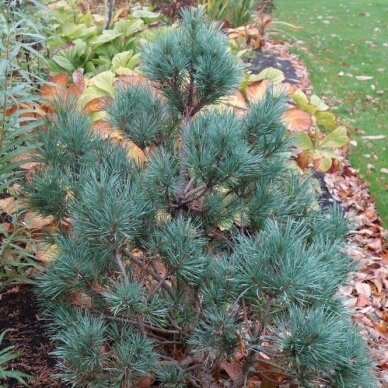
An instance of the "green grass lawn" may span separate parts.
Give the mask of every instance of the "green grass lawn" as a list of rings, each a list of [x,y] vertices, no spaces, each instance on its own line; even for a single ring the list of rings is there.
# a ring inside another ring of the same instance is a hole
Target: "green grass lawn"
[[[315,93],[323,97],[329,105],[335,108],[334,112],[351,131],[352,140],[357,141],[357,146],[352,147],[350,157],[352,165],[360,171],[376,202],[378,211],[383,221],[384,226],[388,228],[388,70],[388,0],[275,0],[276,9],[274,15],[277,19],[300,26],[302,29],[297,31],[287,30],[296,40],[286,35],[286,39],[293,41],[294,52],[300,55],[307,65],[313,85]],[[386,135],[385,140],[366,140],[361,136]],[[374,77],[366,80],[357,80],[359,76]]]

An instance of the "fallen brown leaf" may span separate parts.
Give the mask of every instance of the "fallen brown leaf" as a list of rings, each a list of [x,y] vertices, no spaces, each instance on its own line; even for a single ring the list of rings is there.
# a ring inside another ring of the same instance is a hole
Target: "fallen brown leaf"
[[[43,217],[34,212],[30,210],[25,214],[25,216],[24,223],[27,229],[40,229],[53,223],[54,219],[52,216],[48,217]]]

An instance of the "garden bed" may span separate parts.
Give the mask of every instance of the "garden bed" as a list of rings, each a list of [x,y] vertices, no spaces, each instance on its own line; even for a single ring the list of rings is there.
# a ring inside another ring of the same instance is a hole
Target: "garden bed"
[[[54,347],[48,336],[46,324],[41,315],[31,286],[17,286],[12,286],[5,290],[0,295],[0,333],[4,330],[8,330],[3,342],[4,347],[10,346],[14,346],[16,352],[20,353],[20,356],[8,364],[8,368],[22,371],[30,375],[29,386],[33,388],[42,388],[51,387],[55,388],[64,387],[59,382],[53,379],[55,360],[50,354]],[[13,380],[7,380],[7,388],[14,388],[24,386]]]
[[[365,185],[361,181],[357,171],[351,168],[347,159],[346,150],[342,151],[341,158],[344,168],[330,173],[316,173],[322,187],[322,197],[326,205],[334,201],[340,202],[348,215],[352,215],[354,226],[349,236],[348,250],[350,255],[359,265],[357,271],[353,273],[351,283],[340,290],[345,299],[354,319],[360,326],[368,341],[378,368],[378,376],[381,382],[387,381],[388,357],[387,299],[388,281],[388,255],[384,232],[375,210],[374,204]],[[8,364],[10,368],[22,371],[31,375],[29,382],[30,387],[59,387],[63,386],[52,378],[55,371],[55,359],[49,355],[55,346],[49,339],[46,323],[40,312],[31,286],[12,286],[0,293],[0,309],[2,313],[0,320],[0,331],[8,330],[4,343],[5,347],[11,345],[22,355]],[[250,59],[252,73],[256,74],[269,67],[280,70],[284,74],[285,82],[295,87],[299,87],[310,97],[312,89],[306,68],[299,58],[289,53],[289,45],[267,41],[264,52],[256,51],[254,57]],[[223,368],[222,373],[233,380],[237,374],[242,375],[241,364],[233,370],[229,369],[232,364],[228,363],[228,367]],[[89,111],[96,114],[104,97],[99,95],[88,102],[88,109],[92,104],[96,111]],[[80,86],[84,80],[83,72],[76,70],[73,74],[73,86]],[[113,89],[116,75],[112,74],[107,90]],[[7,381],[7,387],[18,387],[19,385],[13,381]],[[261,384],[257,381],[248,380],[251,384]],[[67,86],[68,76],[62,86]],[[131,74],[128,79],[133,80]],[[85,85],[79,88],[84,90]]]

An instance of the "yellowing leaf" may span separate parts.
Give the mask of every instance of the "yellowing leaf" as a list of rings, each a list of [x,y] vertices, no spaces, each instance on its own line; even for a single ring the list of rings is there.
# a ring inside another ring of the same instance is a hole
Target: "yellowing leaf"
[[[25,220],[24,222],[27,229],[40,229],[53,223],[54,219],[52,216],[47,217],[43,217],[32,211],[28,211],[25,215]]]
[[[79,98],[78,103],[81,108],[83,108],[90,102],[101,97],[107,96],[106,95],[106,93],[102,90],[94,86],[88,86],[90,87],[86,88]]]
[[[244,112],[247,108],[247,105],[244,97],[240,91],[237,91],[235,94],[225,97],[221,99],[221,104],[224,105],[232,107],[238,110],[244,110]]]
[[[230,230],[233,226],[233,220],[231,219],[225,219],[227,220],[222,220],[219,224],[218,222],[218,226],[221,231]]]
[[[49,82],[42,85],[40,92],[40,96],[45,99],[50,99],[48,98],[54,97],[58,95],[58,90],[59,92],[62,88],[62,92],[66,87],[68,83],[68,76],[66,73],[62,72],[49,77]]]
[[[136,145],[133,142],[129,141],[124,141],[124,143],[126,146],[128,150],[128,154],[129,156],[140,164],[143,165],[146,159],[144,152]]]
[[[108,120],[108,115],[106,111],[102,110],[103,111],[93,112],[90,115],[90,116],[93,122],[96,122],[100,120]]]
[[[310,103],[316,107],[320,111],[325,111],[329,109],[329,106],[324,103],[316,94],[312,95],[310,99]]]
[[[315,169],[322,172],[327,172],[330,168],[332,164],[332,159],[327,157],[321,157],[321,158],[313,160],[313,164]]]
[[[246,88],[246,96],[249,101],[255,101],[262,100],[264,97],[271,82],[268,80],[261,80],[263,81],[258,81],[250,85]]]
[[[293,131],[308,131],[312,125],[312,119],[310,114],[298,108],[291,108],[284,112],[283,116],[283,120],[288,130]]]
[[[58,252],[58,246],[54,244],[50,244],[42,242],[38,242],[36,245],[35,252],[35,258],[40,261],[45,263],[50,261],[55,257]]]
[[[331,130],[333,130],[338,127],[337,126],[336,118],[334,114],[330,112],[324,112],[318,111],[320,112],[316,112],[315,116],[317,124]]]
[[[309,101],[306,95],[302,90],[298,89],[292,96],[293,101],[299,106],[302,106],[306,104],[309,104]]]
[[[301,152],[296,156],[296,161],[298,165],[302,170],[306,169],[309,165],[312,159],[311,151],[309,150],[305,150]]]
[[[114,96],[114,87],[113,85],[115,80],[115,74],[111,71],[106,71],[97,75],[91,80],[91,84],[107,94]]]
[[[320,147],[323,148],[334,148],[343,146],[348,143],[349,139],[347,133],[347,129],[344,127],[340,126],[326,136],[322,142],[320,143]]]
[[[291,96],[296,105],[303,110],[311,114],[315,114],[318,109],[317,108],[317,107],[311,104],[310,103],[306,95],[303,91],[299,89]]]
[[[125,67],[119,67],[113,71],[120,76],[129,76],[133,75],[134,71],[130,69]]]
[[[84,108],[84,112],[87,113],[97,112],[102,110],[103,108],[103,104],[101,98],[95,98],[87,103]]]
[[[114,129],[112,126],[112,125],[105,121],[101,120],[96,120],[93,125],[93,129],[103,137],[106,138],[112,136]]]
[[[259,74],[255,75],[249,75],[248,79],[250,83],[251,82],[254,82],[264,80],[268,80],[272,81],[273,84],[278,84],[282,82],[285,78],[284,73],[280,70],[276,68],[272,67],[268,67],[261,71]]]
[[[133,52],[134,51],[130,50],[128,51],[124,51],[117,54],[113,57],[112,62],[112,67],[111,69],[114,73],[120,67],[129,67],[128,65],[133,57]]]
[[[308,134],[304,132],[297,132],[292,134],[292,144],[299,148],[303,150],[313,150],[314,148],[313,142]]]

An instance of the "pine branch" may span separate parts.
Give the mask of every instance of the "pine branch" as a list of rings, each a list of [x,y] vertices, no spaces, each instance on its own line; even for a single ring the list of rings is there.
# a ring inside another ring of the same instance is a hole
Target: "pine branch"
[[[159,275],[155,269],[151,268],[143,263],[141,259],[139,259],[131,254],[126,248],[123,252],[126,255],[137,265],[147,272],[152,278],[158,282],[158,285],[160,283],[163,288],[169,293],[172,298],[174,298],[174,294],[172,289],[170,285],[167,284],[166,279],[164,279]]]
[[[158,327],[152,326],[143,322],[139,323],[138,321],[127,318],[120,317],[102,313],[99,313],[99,316],[113,321],[116,321],[133,325],[137,327],[143,326],[145,329],[165,334],[181,334],[181,332],[177,330],[166,329]]]
[[[124,262],[122,261],[122,257],[118,249],[117,248],[114,254],[116,262],[123,276],[125,282],[128,283],[129,281],[128,275],[126,271]]]

